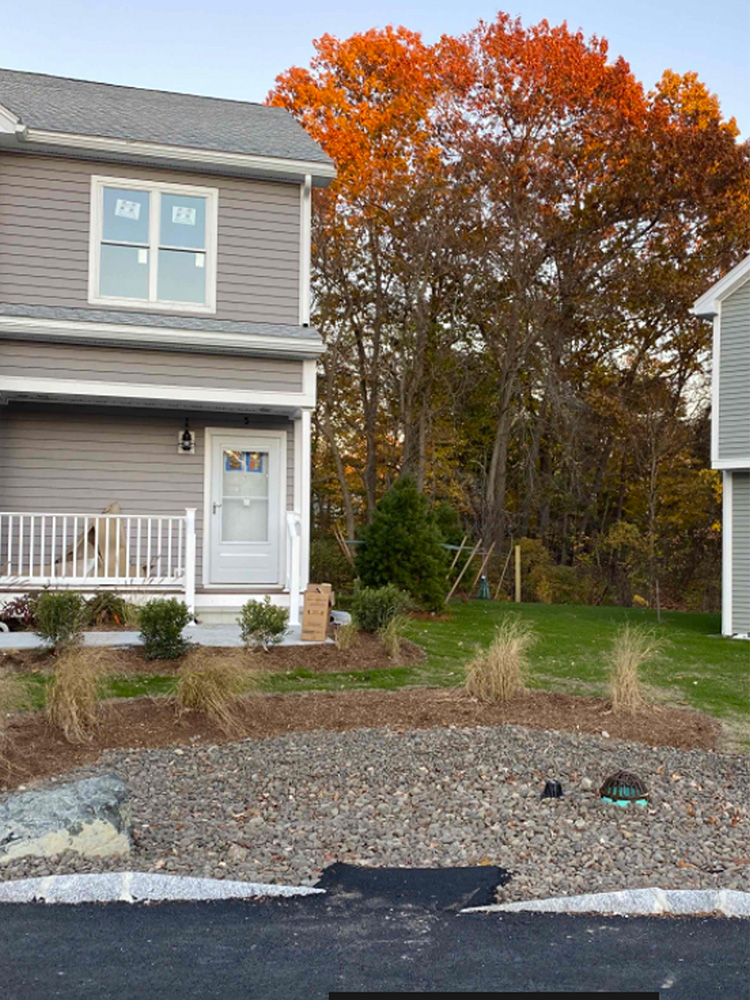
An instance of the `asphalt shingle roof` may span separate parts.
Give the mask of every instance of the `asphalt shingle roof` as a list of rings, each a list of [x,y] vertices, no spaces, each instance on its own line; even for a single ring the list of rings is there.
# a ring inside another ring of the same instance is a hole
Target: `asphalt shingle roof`
[[[105,137],[158,143],[167,145],[306,161],[328,165],[332,162],[318,145],[285,109],[245,102],[93,82],[0,68],[0,104],[16,114],[27,127],[63,133]]]
[[[314,328],[288,324],[277,324],[243,321],[221,320],[205,317],[82,308],[0,303],[0,315],[73,322],[85,322],[212,332],[259,335],[271,337],[296,338],[303,342],[307,341],[317,344],[321,342],[320,334]]]

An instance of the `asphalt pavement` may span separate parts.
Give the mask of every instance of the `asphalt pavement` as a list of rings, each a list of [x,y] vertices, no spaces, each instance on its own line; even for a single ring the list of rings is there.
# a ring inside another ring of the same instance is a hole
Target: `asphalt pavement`
[[[332,887],[326,895],[281,900],[85,905],[3,904],[0,908],[0,997],[4,1000],[133,1000],[139,998],[198,1000],[259,998],[263,1000],[325,1000],[331,992],[461,993],[554,993],[643,994],[676,1000],[747,1000],[750,995],[750,921],[724,918],[619,918],[527,913],[462,915],[439,900]]]

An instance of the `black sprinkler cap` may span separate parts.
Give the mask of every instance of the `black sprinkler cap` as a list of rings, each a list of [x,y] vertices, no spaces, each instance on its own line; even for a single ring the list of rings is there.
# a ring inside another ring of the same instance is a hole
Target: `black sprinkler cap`
[[[548,780],[545,785],[544,789],[541,794],[541,798],[561,798],[563,795],[562,787],[560,782],[555,780]]]

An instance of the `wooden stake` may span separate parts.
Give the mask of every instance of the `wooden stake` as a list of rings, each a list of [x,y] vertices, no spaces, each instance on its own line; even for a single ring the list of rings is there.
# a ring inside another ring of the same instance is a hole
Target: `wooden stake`
[[[495,546],[495,542],[493,541],[490,547],[485,556],[471,588],[473,592],[485,568]]]
[[[497,601],[503,584],[506,573],[513,551],[513,543],[511,539],[511,544],[504,564],[501,576],[494,595],[494,600]]]
[[[462,540],[458,550],[455,554],[448,571],[447,578],[455,566],[466,542],[469,537],[467,533]]]
[[[338,525],[334,524],[333,528],[335,537],[345,557],[352,567],[354,567],[355,563],[354,557],[349,549],[345,539]]]
[[[448,602],[455,592],[462,578],[471,562],[482,544],[481,538],[477,543],[470,555],[466,563],[462,569],[445,600],[445,604]]]
[[[515,603],[521,603],[521,546],[516,544],[515,549]]]

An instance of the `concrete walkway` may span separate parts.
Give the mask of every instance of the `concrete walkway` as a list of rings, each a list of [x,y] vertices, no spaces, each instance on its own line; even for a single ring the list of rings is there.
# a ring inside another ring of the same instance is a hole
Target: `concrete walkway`
[[[183,635],[191,641],[205,646],[222,647],[239,647],[243,645],[238,625],[221,624],[217,625],[189,625],[183,631]],[[126,647],[143,645],[138,632],[122,630],[113,632],[97,631],[84,633],[83,641],[85,646],[112,647]],[[42,648],[45,644],[34,632],[0,632],[0,650]],[[282,646],[311,645],[316,643],[301,642],[300,626],[291,626],[281,642]]]

